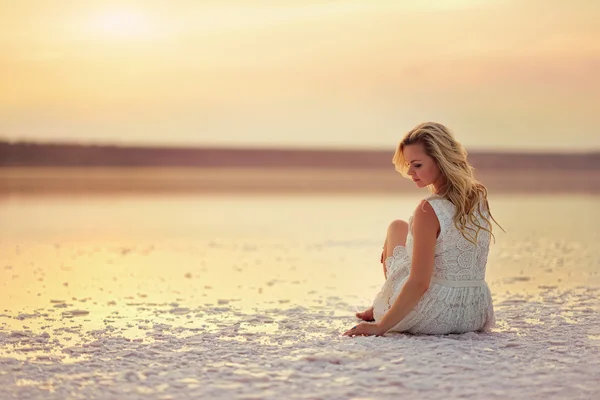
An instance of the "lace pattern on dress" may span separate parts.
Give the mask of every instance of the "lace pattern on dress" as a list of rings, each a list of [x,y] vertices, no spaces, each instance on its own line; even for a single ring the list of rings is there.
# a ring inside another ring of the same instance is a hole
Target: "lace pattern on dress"
[[[398,268],[403,267],[406,263],[410,264],[410,257],[407,249],[405,246],[397,245],[393,250],[392,256],[386,258],[385,263],[386,270],[388,275],[393,274]]]
[[[477,245],[466,239],[454,225],[453,217],[455,212],[455,207],[449,200],[435,195],[426,198],[436,213],[439,221],[441,230],[435,252],[433,276],[449,280],[483,280],[485,276],[485,267],[489,250],[490,234],[484,231],[479,231]],[[478,222],[482,224],[480,217],[476,215]]]

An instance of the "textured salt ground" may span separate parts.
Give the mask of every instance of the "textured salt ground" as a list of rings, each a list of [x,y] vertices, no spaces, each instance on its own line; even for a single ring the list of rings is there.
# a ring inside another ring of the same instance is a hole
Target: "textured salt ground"
[[[51,329],[41,334],[15,330],[0,332],[0,346],[10,354],[1,359],[0,383],[4,391],[3,398],[153,398],[162,399],[191,397],[196,398],[391,398],[399,395],[428,398],[595,398],[600,392],[600,327],[594,306],[597,302],[599,291],[583,288],[564,292],[553,289],[543,290],[540,302],[513,295],[497,305],[499,327],[493,333],[438,336],[416,336],[393,334],[378,338],[372,337],[350,338],[338,336],[350,320],[349,316],[329,316],[327,312],[300,307],[264,309],[248,315],[230,307],[200,307],[175,313],[203,316],[207,327],[187,328],[179,315],[169,324],[148,322],[141,324],[146,333],[136,340],[124,337],[121,330],[109,324],[103,329],[84,331],[75,324],[68,329]],[[169,307],[152,306],[147,310],[149,318],[174,314]],[[348,309],[351,305],[335,300],[327,300],[324,309]],[[63,341],[66,334],[72,343]]]

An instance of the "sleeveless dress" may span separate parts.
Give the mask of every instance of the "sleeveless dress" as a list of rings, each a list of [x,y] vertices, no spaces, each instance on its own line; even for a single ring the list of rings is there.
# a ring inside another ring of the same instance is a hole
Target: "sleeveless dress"
[[[435,245],[434,268],[429,288],[418,303],[408,315],[389,331],[406,332],[417,334],[447,334],[489,330],[495,323],[491,293],[484,279],[491,235],[482,229],[478,236],[477,245],[467,240],[454,225],[453,217],[455,212],[455,207],[450,201],[442,197],[434,195],[425,198],[436,213],[440,226],[440,232]],[[398,296],[410,273],[413,244],[412,225],[414,214],[409,218],[409,230],[405,247],[396,245],[392,255],[385,260],[387,279],[374,301],[373,306],[374,319],[378,322],[390,308]],[[475,212],[479,224],[486,226]],[[490,216],[484,212],[484,216]]]

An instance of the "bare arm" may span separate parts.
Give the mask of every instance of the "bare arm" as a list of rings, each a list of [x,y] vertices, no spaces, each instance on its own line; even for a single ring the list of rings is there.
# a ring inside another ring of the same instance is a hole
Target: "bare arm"
[[[381,256],[381,261],[383,268],[384,277],[387,279],[387,271],[385,263],[387,256],[386,250],[387,246],[387,236],[384,242],[383,248]]]
[[[413,251],[411,269],[410,274],[407,280],[394,303],[378,324],[378,335],[382,335],[405,318],[416,305],[428,289],[433,272],[435,248],[437,233],[440,227],[438,219],[431,205],[428,202],[424,201],[420,203],[415,212],[413,224]]]

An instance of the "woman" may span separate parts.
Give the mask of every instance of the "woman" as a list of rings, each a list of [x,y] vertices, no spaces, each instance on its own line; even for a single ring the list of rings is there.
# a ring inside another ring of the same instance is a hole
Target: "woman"
[[[494,314],[490,291],[484,279],[492,229],[491,221],[496,222],[489,210],[486,188],[473,177],[472,169],[467,160],[467,152],[446,127],[437,123],[428,122],[419,125],[406,134],[399,144],[393,159],[396,170],[406,177],[410,177],[419,188],[428,187],[432,194],[421,201],[408,222],[397,220],[389,226],[382,256],[386,281],[370,309],[356,315],[366,321],[345,332],[346,336],[369,335],[382,335],[389,331],[429,334],[445,334],[487,330],[494,325]]]

